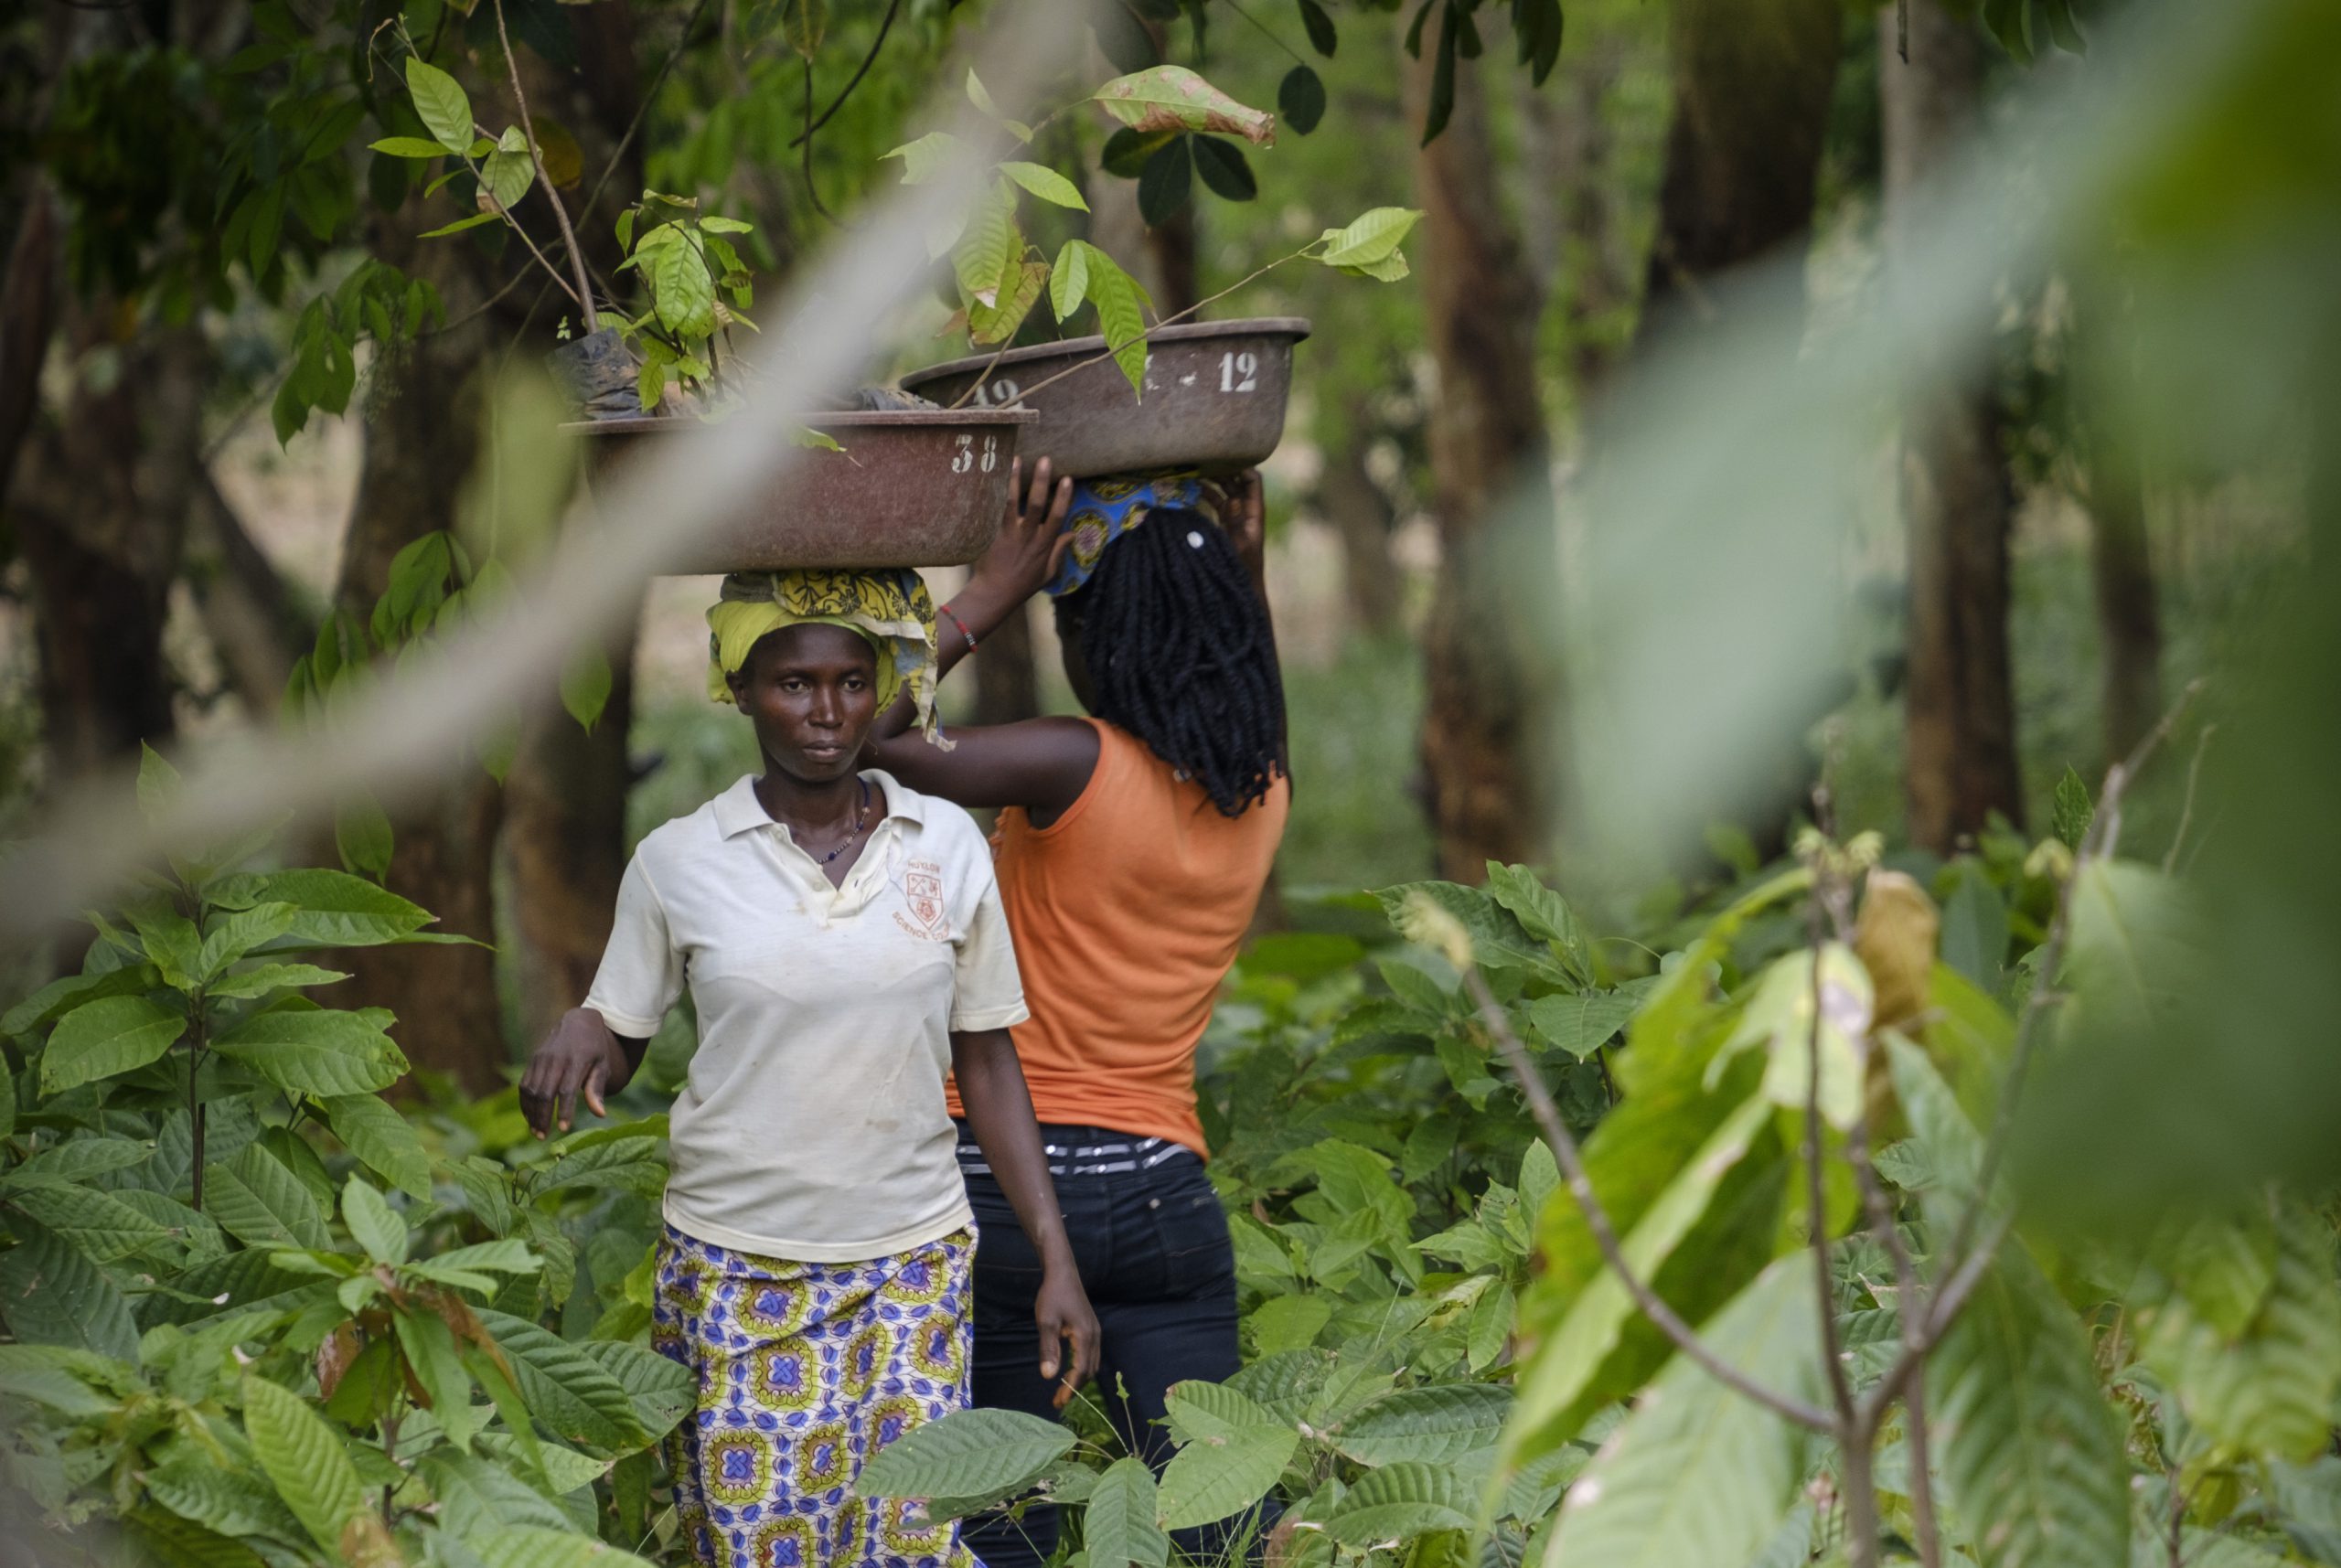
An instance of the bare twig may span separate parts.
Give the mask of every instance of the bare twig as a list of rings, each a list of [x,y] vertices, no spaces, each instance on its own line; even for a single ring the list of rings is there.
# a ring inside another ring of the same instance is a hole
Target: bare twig
[[[533,171],[551,208],[575,272],[575,296],[583,317],[583,332],[593,333],[598,324],[593,293],[583,257],[564,207],[544,165],[507,27],[503,0],[494,0],[498,36],[507,62],[508,78],[521,123]]]
[[[2161,868],[2166,876],[2175,874],[2178,860],[2189,831],[2195,808],[2201,769],[2207,747],[2218,726],[2214,723],[2205,725],[2198,735],[2197,743],[2188,771],[2180,819]]]
[[[1897,44],[1898,58],[1901,63],[1907,66],[1909,62],[1909,0],[1897,0]]]
[[[900,0],[891,0],[876,37],[857,69],[818,117],[810,119],[805,130],[788,144],[793,146],[810,142],[812,135],[825,126],[857,88],[871,67],[886,38],[899,9]]]
[[[1809,912],[1811,971],[1808,993],[1812,1014],[1806,1044],[1810,1076],[1803,1111],[1809,1238],[1814,1269],[1823,1359],[1840,1439],[1854,1435],[1855,1403],[1835,1319],[1823,1162],[1824,1155],[1821,1098],[1823,1076],[1821,1040],[1824,1013],[1823,977],[1824,949],[1822,885],[1829,873],[1816,855],[1814,889]]]
[[[1526,1050],[1475,965],[1466,965],[1462,975],[1480,1016],[1514,1073],[1601,1253],[1638,1307],[1680,1350],[1723,1383],[1790,1421],[1814,1432],[1834,1435],[1838,1424],[1828,1412],[1778,1392],[1752,1379],[1720,1358],[1629,1265],[1610,1219],[1595,1192],[1575,1141]]]

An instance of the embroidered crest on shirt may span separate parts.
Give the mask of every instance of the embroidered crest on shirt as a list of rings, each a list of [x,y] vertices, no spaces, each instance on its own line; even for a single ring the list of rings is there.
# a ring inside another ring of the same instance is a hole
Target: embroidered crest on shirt
[[[905,863],[902,884],[906,913],[897,912],[895,921],[913,935],[934,941],[947,941],[948,932],[943,878],[939,863],[915,859]]]

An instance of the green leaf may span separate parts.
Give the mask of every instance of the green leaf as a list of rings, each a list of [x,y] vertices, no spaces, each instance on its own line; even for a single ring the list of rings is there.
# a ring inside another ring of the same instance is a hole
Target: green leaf
[[[1105,341],[1135,392],[1142,400],[1144,378],[1149,355],[1142,308],[1151,301],[1143,287],[1104,251],[1085,243],[1088,275],[1086,295],[1095,307]]]
[[[131,1139],[108,1136],[77,1136],[37,1152],[0,1179],[0,1189],[39,1182],[71,1185],[86,1182],[96,1177],[142,1165],[154,1156],[154,1145]]]
[[[1044,200],[1064,208],[1085,211],[1090,210],[1077,186],[1056,171],[1042,165],[1025,161],[1007,161],[999,165],[1000,171],[1018,185]]]
[[[212,915],[197,960],[198,974],[212,996],[253,995],[252,991],[220,990],[217,983],[225,971],[256,949],[288,933],[298,913],[291,904],[274,901]]]
[[[1209,135],[1196,135],[1192,139],[1195,170],[1207,188],[1226,200],[1240,202],[1254,200],[1258,193],[1257,181],[1241,148],[1225,139]]]
[[[1392,256],[1423,214],[1416,209],[1388,207],[1372,208],[1344,228],[1326,229],[1318,242],[1325,247],[1317,258],[1326,264],[1335,266],[1360,266],[1380,261]]]
[[[1565,1497],[1545,1560],[1547,1568],[1748,1563],[1771,1540],[1796,1500],[1807,1470],[1809,1440],[1806,1433],[1721,1383],[1698,1364],[1680,1356],[1665,1371]],[[1792,1397],[1815,1403],[1823,1391],[1818,1318],[1811,1260],[1794,1253],[1779,1260],[1700,1330],[1706,1342],[1725,1361]],[[2114,1561],[2074,1556],[2068,1563]]]
[[[2243,1272],[2262,1287],[2239,1294],[2242,1304],[2223,1314],[2204,1310],[2207,1283],[2230,1272],[2205,1263],[2206,1246],[2192,1248],[2190,1267],[2159,1304],[2140,1310],[2142,1360],[2165,1381],[2194,1426],[2229,1454],[2305,1462],[2315,1457],[2329,1445],[2336,1397],[2341,1394],[2341,1294],[2334,1283],[2332,1231],[2314,1215],[2288,1204],[2276,1215],[2271,1266],[2261,1269],[2244,1227],[2204,1220],[2195,1229],[2231,1236],[2230,1251],[2245,1254]]]
[[[166,1227],[100,1189],[35,1183],[18,1188],[8,1195],[8,1202],[97,1263],[112,1262],[138,1253],[167,1238]]]
[[[934,132],[896,147],[882,155],[888,158],[902,158],[904,167],[902,184],[917,186],[935,182],[966,145],[957,138],[943,132]]]
[[[479,178],[498,207],[508,210],[516,206],[526,197],[535,180],[535,168],[523,139],[522,146],[518,151],[501,147],[488,154],[479,171]]]
[[[1541,1040],[1583,1061],[1623,1029],[1657,980],[1646,976],[1616,988],[1544,997],[1529,1001],[1524,1009],[1531,1030]]]
[[[1570,1437],[1598,1401],[1606,1369],[1637,1308],[1614,1272],[1604,1268],[1578,1291],[1556,1330],[1545,1337],[1519,1376],[1517,1403],[1502,1441],[1507,1467]],[[1632,1224],[1622,1243],[1623,1255],[1641,1278],[1649,1281],[1698,1222],[1727,1175],[1747,1157],[1760,1133],[1769,1128],[1774,1109],[1759,1094],[1744,1102],[1721,1123]]]
[[[1473,961],[1490,971],[1519,969],[1540,973],[1555,980],[1566,980],[1566,973],[1544,941],[1531,934],[1516,915],[1495,901],[1491,891],[1442,880],[1427,880],[1376,890],[1374,895],[1398,933],[1420,945],[1438,951],[1441,945],[1435,927],[1441,913],[1459,923],[1470,942]]]
[[[1183,1443],[1227,1437],[1251,1430],[1281,1428],[1291,1424],[1236,1388],[1226,1384],[1191,1380],[1173,1384],[1166,1392],[1167,1420],[1175,1436]]]
[[[411,159],[430,159],[445,155],[449,150],[434,141],[408,136],[390,136],[369,144],[369,150],[396,157]]]
[[[1138,133],[1180,129],[1235,134],[1259,145],[1268,145],[1274,138],[1274,117],[1243,105],[1184,66],[1162,65],[1115,79],[1097,89],[1092,98],[1117,120]]]
[[[390,822],[377,800],[369,793],[362,793],[338,805],[334,817],[337,848],[346,869],[379,882],[388,876],[395,847],[395,836]]]
[[[626,1450],[647,1441],[627,1392],[593,1357],[533,1323],[486,1309],[479,1316],[510,1362],[518,1387],[534,1417],[565,1440],[604,1449]]]
[[[1361,1551],[1443,1531],[1468,1531],[1473,1527],[1473,1501],[1466,1485],[1452,1467],[1403,1462],[1372,1470],[1347,1489],[1324,1525],[1325,1531],[1339,1545]]]
[[[358,1157],[393,1186],[419,1200],[427,1200],[432,1195],[431,1163],[412,1124],[399,1110],[371,1093],[326,1097],[320,1104],[331,1130]]]
[[[393,1266],[406,1261],[409,1246],[408,1228],[404,1220],[391,1209],[381,1194],[358,1176],[352,1175],[345,1185],[342,1205],[343,1219],[353,1238],[375,1263]]]
[[[1088,273],[1085,242],[1071,239],[1063,247],[1050,273],[1049,288],[1053,310],[1058,321],[1063,324],[1078,309],[1085,297]]]
[[[303,1527],[263,1478],[249,1469],[210,1464],[196,1455],[183,1452],[166,1464],[147,1473],[145,1479],[148,1494],[170,1511],[204,1527],[229,1536],[262,1535],[298,1548],[304,1541]]]
[[[1170,1542],[1158,1522],[1159,1505],[1156,1480],[1142,1459],[1125,1456],[1108,1467],[1096,1480],[1083,1519],[1083,1535],[1089,1568],[1167,1568]]]
[[[2125,1563],[2128,1546],[2127,1473],[2121,1436],[2099,1386],[2089,1344],[2072,1313],[2014,1242],[2007,1243],[1926,1365],[1928,1401],[1947,1499],[1983,1568],[2060,1568],[2079,1563]]]
[[[1737,1027],[1707,1071],[1710,1083],[1718,1081],[1731,1059],[1741,1050],[1761,1050],[1768,1059],[1763,1091],[1778,1105],[1801,1112],[1813,1096],[1813,1064],[1817,1046],[1820,1069],[1819,1106],[1830,1126],[1848,1130],[1862,1112],[1864,1090],[1862,1040],[1868,1029],[1876,1004],[1870,976],[1849,947],[1832,942],[1821,950],[1816,1018],[1815,958],[1811,948],[1801,948],[1775,961],[1765,973]]]
[[[501,220],[501,215],[492,210],[476,213],[462,219],[423,232],[417,238],[429,239],[446,237]]]
[[[214,901],[230,907],[249,907],[272,901],[293,904],[296,912],[283,945],[295,947],[377,945],[406,939],[434,921],[429,912],[359,877],[326,869],[311,868],[225,879],[210,891]]]
[[[588,1536],[535,1524],[506,1524],[473,1535],[465,1541],[485,1568],[625,1568],[630,1565],[650,1568],[645,1560]]]
[[[1500,1281],[1483,1292],[1473,1306],[1466,1328],[1467,1366],[1475,1373],[1484,1371],[1495,1362],[1509,1345],[1516,1320],[1516,1301],[1511,1286]]]
[[[417,1464],[438,1504],[440,1523],[464,1540],[476,1540],[482,1532],[510,1526],[526,1526],[565,1531],[571,1528],[567,1518],[552,1501],[495,1462],[476,1455],[441,1451],[425,1455]]]
[[[2076,771],[2068,765],[2055,789],[2052,803],[2052,827],[2055,835],[2070,848],[2079,850],[2087,837],[2095,812],[2090,791]]]
[[[826,34],[828,20],[828,0],[782,0],[780,10],[780,27],[782,37],[791,49],[808,62],[814,59]]]
[[[2062,1009],[2062,1028],[2104,1041],[2129,1041],[2143,1038],[2176,1021],[2203,975],[2202,955],[2208,944],[2182,887],[2154,869],[2125,861],[2093,859],[2077,870],[2073,886],[2070,944],[2063,977],[2073,995]]]
[[[314,1008],[277,1008],[254,1015],[213,1042],[218,1052],[250,1066],[277,1087],[297,1094],[334,1097],[386,1089],[408,1069],[406,1060],[382,1029],[390,1016],[379,1009],[351,1011]]]
[[[1160,1520],[1165,1528],[1181,1531],[1219,1521],[1257,1503],[1271,1492],[1299,1445],[1299,1432],[1288,1425],[1246,1425],[1220,1435],[1197,1436],[1178,1450],[1164,1471],[1160,1485]]]
[[[210,1165],[205,1172],[207,1212],[230,1234],[253,1247],[286,1246],[320,1251],[331,1248],[330,1237],[320,1207],[298,1178],[268,1150],[255,1143],[246,1147],[229,1162]]]
[[[596,1339],[580,1347],[628,1394],[636,1421],[644,1434],[652,1437],[662,1436],[690,1413],[697,1387],[691,1370],[650,1349],[635,1344]]]
[[[0,1017],[0,1034],[23,1040],[58,1018],[88,1002],[151,990],[160,980],[152,965],[138,963],[102,972],[63,976],[41,987]]]
[[[201,938],[193,922],[166,908],[134,908],[127,912],[149,959],[155,963],[166,984],[182,991],[193,990],[198,976]]]
[[[466,94],[451,75],[418,58],[409,58],[404,74],[420,119],[443,149],[460,155],[467,152],[474,138],[474,118]],[[321,1542],[332,1550],[337,1542]]]
[[[1900,1146],[1929,1179],[1926,1184],[1964,1202],[1972,1198],[1981,1175],[1984,1150],[1983,1139],[1922,1049],[1891,1033],[1887,1039],[1890,1075],[1914,1136]]]
[[[1989,994],[2000,987],[2010,932],[2006,905],[1980,862],[1962,859],[1950,869],[1958,879],[1942,910],[1940,942],[1940,960]]]
[[[563,667],[560,686],[561,701],[567,713],[590,734],[607,706],[613,685],[613,673],[605,654],[598,647],[588,647]]]
[[[696,245],[685,240],[649,250],[644,271],[651,289],[655,312],[661,325],[687,346],[709,337],[716,327],[714,282],[705,260]]]
[[[1332,1303],[1318,1293],[1271,1296],[1245,1319],[1253,1338],[1256,1354],[1267,1355],[1311,1345],[1332,1315]]]
[[[1338,35],[1333,21],[1318,0],[1297,0],[1306,32],[1311,46],[1320,55],[1329,59],[1335,57],[1338,45]]]
[[[854,1485],[855,1495],[866,1498],[961,1498],[1005,1494],[1029,1485],[1074,1445],[1074,1433],[1057,1423],[1010,1410],[969,1407],[909,1431],[870,1458]]]
[[[1307,136],[1321,123],[1327,105],[1326,89],[1317,71],[1307,64],[1295,64],[1282,79],[1278,90],[1278,110],[1286,125],[1298,133]]]
[[[304,1399],[257,1373],[246,1375],[243,1390],[246,1429],[255,1458],[305,1531],[329,1558],[341,1558],[345,1531],[367,1506],[358,1473],[332,1430]]]
[[[181,784],[181,776],[176,768],[149,744],[142,741],[140,764],[136,783],[136,797],[143,815],[152,823],[156,821],[170,805]]]
[[[1440,24],[1420,145],[1427,145],[1443,132],[1451,115],[1456,92],[1459,17],[1468,26],[1468,16],[1459,11],[1456,0],[1446,0],[1440,7]]]
[[[1180,135],[1162,146],[1148,159],[1139,175],[1138,195],[1140,216],[1149,227],[1159,228],[1172,221],[1191,199],[1193,171],[1192,136]]]
[[[1004,180],[985,194],[971,216],[966,234],[952,255],[962,300],[969,304],[997,305],[999,287],[1011,260],[1021,251],[1021,244],[1014,219],[1014,201]]]
[[[264,1561],[250,1545],[154,1507],[137,1507],[122,1520],[123,1531],[135,1549],[134,1560],[155,1568],[263,1568]]]
[[[208,987],[207,995],[215,999],[256,998],[280,989],[297,989],[336,983],[349,977],[348,974],[304,964],[275,964],[271,963],[231,974]]]
[[[164,1056],[186,1030],[186,1017],[176,1009],[162,1008],[140,996],[119,996],[87,1002],[64,1016],[57,1025],[41,1057],[41,1083],[43,1093],[51,1095],[149,1064]]]
[[[1512,1391],[1496,1383],[1429,1384],[1386,1394],[1344,1423],[1332,1441],[1341,1453],[1361,1463],[1376,1466],[1406,1462],[1447,1464],[1497,1442],[1512,1403]]]
[[[1572,978],[1579,984],[1589,983],[1593,974],[1590,941],[1575,913],[1566,901],[1526,867],[1488,861],[1486,892],[1498,906],[1511,912],[1531,936],[1551,944]]]
[[[28,1221],[19,1223],[20,1244],[0,1255],[0,1311],[20,1343],[69,1346],[134,1364],[137,1359],[139,1336],[125,1299],[108,1277],[80,1250],[47,1229]]]

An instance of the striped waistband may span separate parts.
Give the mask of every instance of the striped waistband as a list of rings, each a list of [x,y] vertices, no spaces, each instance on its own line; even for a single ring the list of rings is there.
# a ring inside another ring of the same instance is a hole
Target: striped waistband
[[[1050,1173],[1054,1178],[1103,1176],[1149,1170],[1176,1161],[1181,1157],[1200,1164],[1200,1157],[1187,1147],[1156,1136],[1102,1143],[1075,1145],[1042,1144]],[[990,1176],[992,1172],[978,1144],[963,1140],[956,1147],[962,1174]]]

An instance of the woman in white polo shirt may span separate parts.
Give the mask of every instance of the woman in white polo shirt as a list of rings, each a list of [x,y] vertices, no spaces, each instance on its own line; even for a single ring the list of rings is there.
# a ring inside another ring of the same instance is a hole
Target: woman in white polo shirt
[[[1096,1365],[1098,1327],[1074,1265],[1009,1027],[1028,1017],[985,840],[963,809],[854,766],[872,720],[905,688],[931,728],[935,610],[914,572],[799,572],[730,577],[711,611],[711,695],[736,703],[754,722],[764,771],[644,838],[623,880],[613,932],[586,1004],[564,1017],[533,1057],[521,1084],[521,1107],[540,1137],[625,1083],[668,1008],[689,988],[700,1040],[671,1117],[671,1167],[658,1258],[653,1342],[697,1374],[698,1404],[669,1442],[678,1509],[700,1563],[969,1567],[955,1525],[932,1521],[910,1500],[864,1503],[850,1489],[867,1458],[905,1431],[966,1403],[974,1232],[944,1089],[952,1075],[978,1140],[1048,1264],[1036,1308],[1042,1376],[1076,1388]]]

